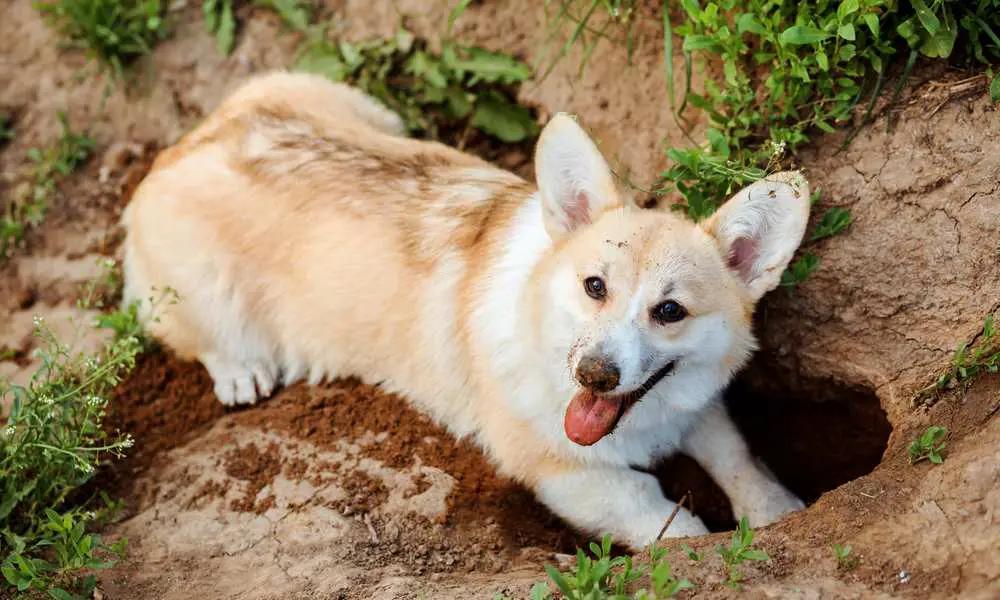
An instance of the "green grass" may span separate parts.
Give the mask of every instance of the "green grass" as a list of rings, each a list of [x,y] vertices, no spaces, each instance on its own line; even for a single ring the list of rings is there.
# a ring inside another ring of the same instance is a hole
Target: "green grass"
[[[853,550],[850,544],[843,545],[839,544],[834,544],[833,549],[834,555],[837,561],[838,569],[844,571],[850,571],[856,568],[859,562],[857,556],[852,553]]]
[[[0,199],[3,211],[0,215],[0,259],[8,257],[30,227],[39,225],[43,221],[48,205],[57,192],[58,183],[85,163],[95,149],[96,144],[87,134],[73,131],[64,113],[58,113],[58,117],[61,127],[60,137],[51,144],[41,148],[30,148],[27,153],[31,166],[27,180],[8,197]]]
[[[35,3],[35,7],[41,12],[50,26],[65,38],[70,47],[83,50],[88,58],[96,62],[100,69],[111,73],[115,81],[125,79],[130,73],[130,68],[138,58],[151,53],[155,44],[166,37],[167,29],[164,17],[165,5],[159,0],[55,0]]]
[[[912,441],[908,448],[908,453],[911,464],[915,464],[920,462],[926,460],[934,464],[942,464],[944,460],[942,453],[946,445],[945,439],[948,433],[947,428],[940,426],[930,426],[916,439]]]
[[[638,22],[639,0],[544,0],[546,19],[545,38],[537,63],[540,79],[544,79],[575,45],[582,46],[582,51],[578,68],[581,73],[590,61],[597,44],[606,39],[616,46],[624,46],[627,58],[631,60],[638,40],[635,27]],[[562,43],[556,44],[560,35],[565,38]]]
[[[718,0],[713,2],[683,0],[662,3],[662,25],[667,85],[664,103],[687,129],[687,116],[700,116],[708,123],[705,144],[665,149],[670,166],[659,175],[652,189],[673,199],[675,206],[697,220],[710,215],[723,200],[745,185],[787,165],[789,155],[817,134],[848,126],[857,112],[868,120],[894,69],[900,71],[890,100],[894,103],[918,57],[939,58],[983,65],[1000,60],[1000,0]],[[629,49],[634,46],[636,11],[614,12],[621,3],[602,0],[549,0],[550,28],[565,38],[555,57],[560,60],[575,43],[588,59],[602,38]],[[807,243],[841,232],[850,222],[850,213],[842,207],[827,212]],[[786,273],[782,284],[790,290],[806,279],[820,264],[806,252]],[[680,37],[685,66],[684,89],[674,90],[673,39]],[[695,68],[713,74],[708,65],[718,66],[719,78],[710,77],[699,92],[690,85]],[[614,29],[619,15],[628,15],[625,39],[606,35],[608,27]],[[1000,100],[1000,75],[989,71],[989,90],[994,101]]]
[[[462,146],[472,131],[477,130],[504,143],[517,143],[537,137],[539,129],[530,111],[517,103],[515,96],[516,86],[529,79],[533,73],[529,66],[506,54],[455,42],[450,38],[451,28],[469,3],[462,0],[451,13],[447,32],[440,44],[441,52],[433,52],[425,40],[419,40],[404,28],[400,28],[395,37],[356,43],[330,39],[323,25],[306,28],[307,40],[301,48],[294,65],[297,70],[321,74],[334,81],[349,82],[381,101],[402,117],[409,131],[438,139],[445,128],[460,131],[457,145]]]
[[[134,321],[135,310],[120,315],[118,324],[133,318],[132,324],[118,332],[102,351],[92,354],[75,350],[75,340],[58,340],[42,318],[35,317],[35,353],[43,364],[24,387],[0,379],[0,398],[10,407],[0,434],[0,572],[12,592],[40,591],[55,599],[90,598],[96,581],[92,572],[112,565],[124,556],[126,539],[110,544],[88,529],[111,517],[120,506],[110,501],[106,495],[81,493],[100,467],[120,456],[134,444],[130,435],[107,432],[104,423],[111,390],[120,382],[144,347],[144,338],[134,335],[139,326]],[[78,305],[81,310],[99,308],[103,287],[113,280],[104,279],[84,287]],[[90,324],[76,320],[77,338]]]
[[[553,585],[564,600],[653,600],[673,597],[682,590],[693,589],[694,585],[686,579],[674,576],[666,549],[654,546],[650,547],[648,564],[635,564],[631,556],[611,557],[611,537],[605,536],[600,544],[591,543],[589,547],[590,553],[578,549],[575,565],[563,573],[549,565],[546,570]],[[554,596],[550,586],[544,583],[538,583],[530,591],[530,600],[552,600]]]
[[[741,566],[748,561],[769,561],[769,556],[764,550],[753,547],[755,532],[749,527],[746,517],[742,517],[739,522],[737,527],[732,536],[729,546],[718,545],[715,550],[720,556],[726,568],[726,585],[734,589],[741,587],[744,576]]]
[[[937,390],[942,390],[950,387],[959,382],[967,382],[980,375],[986,373],[997,374],[1000,370],[1000,339],[995,322],[995,315],[991,313],[985,318],[982,331],[976,343],[971,346],[964,342],[959,344],[952,359],[948,370],[939,376],[933,387]]]
[[[322,74],[335,81],[345,81],[357,86],[384,103],[400,115],[411,131],[437,138],[445,127],[468,131],[474,128],[505,143],[517,143],[537,136],[538,128],[529,110],[519,105],[513,97],[512,86],[526,80],[532,74],[527,66],[504,54],[445,42],[441,54],[431,52],[427,44],[401,29],[394,39],[379,39],[361,43],[336,42],[324,40],[313,43],[304,48],[294,66],[299,70]]]

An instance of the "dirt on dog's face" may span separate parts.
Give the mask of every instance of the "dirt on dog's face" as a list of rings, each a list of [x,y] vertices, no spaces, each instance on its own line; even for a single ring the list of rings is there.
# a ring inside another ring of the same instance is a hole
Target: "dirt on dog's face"
[[[728,269],[713,239],[693,223],[672,214],[628,208],[607,211],[594,224],[580,229],[566,241],[550,283],[552,322],[571,335],[562,340],[565,345],[566,377],[571,379],[573,394],[567,401],[564,425],[567,438],[580,445],[592,445],[614,431],[622,417],[638,402],[656,400],[648,392],[669,387],[670,378],[685,369],[714,368],[727,363],[742,363],[753,343],[750,327],[751,306],[736,275]]]

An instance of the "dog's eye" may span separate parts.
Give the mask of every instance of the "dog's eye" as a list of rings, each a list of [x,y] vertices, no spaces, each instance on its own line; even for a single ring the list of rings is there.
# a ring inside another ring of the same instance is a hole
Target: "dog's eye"
[[[687,316],[687,312],[685,308],[678,303],[672,300],[668,300],[653,307],[651,315],[654,320],[663,323],[670,323],[677,322],[683,319]]]
[[[602,300],[606,297],[607,293],[605,282],[600,277],[589,277],[583,281],[586,293],[592,298],[596,300]]]

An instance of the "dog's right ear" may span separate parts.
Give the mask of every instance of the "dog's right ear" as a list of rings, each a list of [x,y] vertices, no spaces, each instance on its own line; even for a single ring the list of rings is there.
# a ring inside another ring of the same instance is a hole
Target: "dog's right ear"
[[[599,214],[609,209],[622,206],[622,200],[615,185],[611,171],[595,144],[573,118],[564,113],[559,113],[552,118],[542,131],[536,149],[535,162],[538,185],[542,203],[544,223],[549,236],[554,240],[579,227],[593,222]]]

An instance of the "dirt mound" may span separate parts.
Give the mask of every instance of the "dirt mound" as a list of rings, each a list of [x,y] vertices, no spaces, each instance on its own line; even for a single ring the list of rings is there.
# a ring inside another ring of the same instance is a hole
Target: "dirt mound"
[[[1000,211],[1000,127],[996,110],[984,99],[948,98],[949,73],[923,71],[903,97],[891,135],[881,117],[841,151],[839,133],[800,155],[801,167],[824,196],[815,214],[832,205],[850,206],[855,221],[846,233],[811,246],[823,264],[793,295],[778,291],[767,298],[756,317],[763,350],[727,396],[731,411],[760,459],[813,506],[758,533],[771,561],[748,567],[749,587],[734,593],[719,583],[722,566],[712,547],[728,538],[722,533],[689,542],[707,558],[690,563],[671,541],[674,567],[708,597],[787,598],[801,590],[808,598],[1000,598],[1000,419],[1000,381],[995,376],[917,404],[913,394],[947,364],[957,343],[976,338],[986,314],[1000,306],[1000,275],[995,250]],[[353,381],[287,388],[259,406],[227,412],[215,399],[203,368],[152,351],[116,392],[110,424],[136,436],[133,454],[100,481],[126,499],[127,517],[107,534],[129,536],[133,555],[103,583],[106,598],[489,598],[499,591],[524,598],[531,583],[543,578],[539,565],[585,541],[542,508],[524,489],[496,475],[480,451],[448,435],[397,398]],[[86,123],[113,165],[113,147],[145,147],[105,178],[103,157],[66,182],[44,225],[27,238],[29,251],[0,267],[0,344],[16,351],[0,368],[18,378],[31,373],[30,317],[43,313],[54,324],[70,313],[78,285],[93,277],[95,260],[115,253],[120,210],[156,148],[172,142],[250,73],[288,64],[296,40],[273,18],[254,12],[243,24],[232,58],[218,55],[194,5],[179,13],[174,38],[159,46],[153,61],[157,75],[142,96],[115,95],[102,104],[103,81],[77,78],[79,58],[58,53],[56,40],[26,1],[6,8],[0,27],[0,105],[16,109],[18,137],[0,153],[0,169],[13,172],[25,150],[55,137],[55,110],[65,108],[76,127]],[[662,38],[639,30],[633,65],[600,47],[580,80],[575,55],[520,95],[544,111],[573,110],[592,128],[619,171],[645,184],[663,164],[662,141],[685,143],[678,126],[663,107]],[[545,36],[538,2],[518,0],[505,3],[473,3],[455,29],[462,40],[530,56]],[[450,7],[419,0],[330,2],[356,39],[395,32],[399,10],[418,35],[437,38]],[[732,526],[732,516],[724,496],[695,463],[679,457],[656,471],[673,499],[691,490],[695,509],[716,531]],[[932,422],[951,430],[945,465],[908,465],[906,443]],[[473,138],[470,149],[530,177],[530,152],[523,148],[500,151]],[[861,563],[853,572],[839,571],[830,547],[835,543],[851,543]],[[676,51],[674,73],[683,78],[683,55]]]

